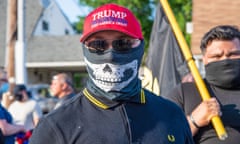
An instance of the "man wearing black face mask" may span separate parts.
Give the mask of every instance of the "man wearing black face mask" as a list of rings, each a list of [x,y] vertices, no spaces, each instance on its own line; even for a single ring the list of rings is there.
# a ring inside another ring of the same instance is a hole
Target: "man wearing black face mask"
[[[114,4],[106,4],[96,9],[85,18],[83,34],[80,40],[83,44],[82,47],[87,69],[89,76],[89,80],[84,91],[67,103],[65,103],[58,109],[42,119],[34,131],[30,141],[31,144],[43,144],[47,143],[52,144],[166,144],[170,143],[185,144],[193,144],[191,132],[185,116],[178,106],[167,100],[157,96],[141,88],[141,82],[138,76],[138,72],[143,54],[144,50],[144,43],[140,25],[131,11],[124,7]]]
[[[178,104],[184,111],[187,116],[192,132],[194,136],[195,143],[200,144],[239,144],[240,140],[240,97],[239,99],[240,93],[240,32],[238,28],[233,26],[225,25],[221,25],[211,29],[210,31],[206,33],[202,39],[200,47],[203,55],[203,60],[205,67],[206,73],[205,82],[210,94],[213,98],[209,99],[211,100],[202,101],[197,89],[194,83],[188,83],[180,84],[166,97]],[[224,141],[220,141],[210,121],[213,116],[221,116],[221,118],[228,134],[228,138]]]

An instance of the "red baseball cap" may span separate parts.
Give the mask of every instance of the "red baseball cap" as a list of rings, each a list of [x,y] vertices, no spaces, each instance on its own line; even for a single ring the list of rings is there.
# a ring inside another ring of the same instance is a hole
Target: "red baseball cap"
[[[91,35],[97,32],[107,30],[112,30],[121,32],[130,36],[134,38],[141,39],[142,41],[143,37],[140,24],[132,12],[128,9],[124,7],[114,4],[110,3],[112,4],[106,4],[102,6],[99,7],[90,13],[85,19],[83,29],[83,33],[80,39],[81,42],[83,42]]]

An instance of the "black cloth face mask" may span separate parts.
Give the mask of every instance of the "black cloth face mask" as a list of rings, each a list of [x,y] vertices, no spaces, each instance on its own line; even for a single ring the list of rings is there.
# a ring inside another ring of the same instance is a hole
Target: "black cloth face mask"
[[[225,60],[213,62],[210,63],[205,66],[206,74],[206,80],[211,84],[221,88],[228,89],[240,89],[240,59],[227,59]]]

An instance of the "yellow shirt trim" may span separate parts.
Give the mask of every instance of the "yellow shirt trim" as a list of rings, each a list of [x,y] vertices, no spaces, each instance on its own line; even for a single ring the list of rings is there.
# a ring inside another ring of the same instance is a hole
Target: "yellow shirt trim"
[[[110,107],[106,105],[95,98],[88,92],[86,88],[83,90],[84,95],[93,103],[99,107],[104,109],[108,109]],[[145,94],[143,88],[141,91],[141,103],[145,104],[144,103],[146,102],[145,98]]]
[[[93,103],[99,107],[105,109],[109,108],[108,107],[108,106],[99,101],[90,94],[89,93],[86,88],[83,90],[84,95]]]

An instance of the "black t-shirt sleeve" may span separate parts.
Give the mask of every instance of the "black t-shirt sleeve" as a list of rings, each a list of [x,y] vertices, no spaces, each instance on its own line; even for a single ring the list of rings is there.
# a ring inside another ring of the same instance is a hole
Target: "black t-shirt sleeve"
[[[168,99],[172,101],[178,105],[184,111],[186,115],[190,114],[193,110],[194,109],[201,103],[201,96],[200,96],[197,88],[195,84],[196,83],[182,83],[178,85],[165,97]]]
[[[173,87],[173,91],[172,89],[165,98],[170,100],[171,101],[175,103],[183,110],[183,106],[184,108],[183,104],[183,100],[182,96],[181,92],[182,94],[181,90],[181,88],[182,90],[181,85],[177,85],[174,89]]]
[[[64,141],[62,141],[60,136],[58,136],[57,130],[55,130],[51,123],[50,123],[48,119],[44,118],[42,118],[39,122],[35,129],[34,128],[33,133],[30,139],[30,144],[60,144]]]

